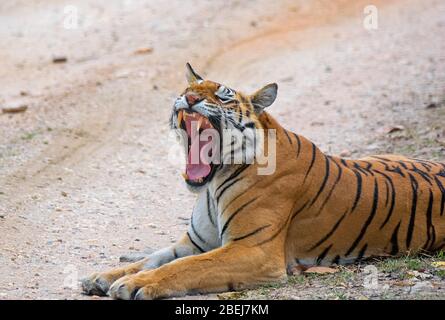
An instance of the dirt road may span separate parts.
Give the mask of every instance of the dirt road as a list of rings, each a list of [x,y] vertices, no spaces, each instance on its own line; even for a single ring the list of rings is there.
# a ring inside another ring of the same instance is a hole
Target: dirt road
[[[379,11],[379,28],[370,32],[363,27],[363,9],[370,1],[231,1],[222,3],[195,0],[167,2],[159,1],[76,1],[77,27],[66,23],[71,12],[70,1],[15,1],[0,5],[0,107],[26,103],[28,110],[22,114],[0,114],[0,272],[0,299],[20,298],[82,299],[76,279],[92,272],[116,266],[120,255],[128,252],[163,247],[174,241],[186,228],[194,197],[186,191],[180,176],[182,168],[169,162],[168,117],[173,100],[184,86],[184,64],[189,61],[205,76],[246,92],[252,91],[269,82],[279,83],[279,97],[270,110],[285,126],[310,138],[326,151],[354,156],[395,150],[444,160],[445,154],[440,141],[445,141],[444,123],[445,53],[445,2],[438,0],[373,1]],[[412,150],[403,150],[386,135],[388,128],[402,125],[405,129],[422,127]],[[52,58],[67,57],[66,63],[53,63]]]

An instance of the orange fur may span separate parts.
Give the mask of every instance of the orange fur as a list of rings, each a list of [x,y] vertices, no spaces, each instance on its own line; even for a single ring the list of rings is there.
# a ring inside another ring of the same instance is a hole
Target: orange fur
[[[231,166],[229,171],[215,176],[207,188],[207,204],[211,200],[216,210],[215,233],[206,233],[198,226],[165,252],[128,266],[92,276],[84,281],[84,292],[97,294],[109,292],[112,297],[126,299],[134,298],[147,299],[159,298],[196,292],[222,291],[249,287],[262,283],[284,279],[287,271],[299,265],[346,263],[374,256],[396,255],[423,250],[432,251],[445,247],[445,163],[417,160],[399,156],[374,156],[352,161],[326,155],[307,139],[286,130],[266,112],[257,112],[251,102],[257,97],[237,93],[234,103],[221,107],[234,110],[254,123],[257,129],[274,129],[277,133],[276,173],[262,176],[256,173],[257,164]],[[219,85],[210,81],[195,82],[192,76],[192,83],[185,93],[192,92],[212,103],[221,105],[214,93]],[[220,236],[221,246],[205,250],[209,237]],[[160,257],[169,261],[148,266],[149,262]],[[236,183],[229,184],[230,176],[236,176]],[[171,259],[166,258],[168,254],[173,255]]]

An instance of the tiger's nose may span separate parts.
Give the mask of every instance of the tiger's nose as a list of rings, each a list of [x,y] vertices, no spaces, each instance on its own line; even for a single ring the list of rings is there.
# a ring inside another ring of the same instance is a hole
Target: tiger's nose
[[[196,103],[200,101],[200,100],[199,96],[193,94],[189,94],[185,96],[186,101],[189,107],[191,107],[196,104]]]

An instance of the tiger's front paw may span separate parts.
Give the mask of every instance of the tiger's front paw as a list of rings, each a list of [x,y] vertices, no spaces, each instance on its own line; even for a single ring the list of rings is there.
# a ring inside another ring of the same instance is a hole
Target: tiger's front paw
[[[104,274],[99,273],[95,273],[95,274],[81,280],[81,284],[83,292],[88,295],[94,295],[103,296],[107,295],[110,286],[113,281],[108,277]]]
[[[161,296],[159,289],[157,285],[150,276],[138,274],[133,275],[129,275],[119,279],[113,283],[109,290],[109,294],[113,299],[130,300],[136,299],[137,300],[150,300],[160,298]]]

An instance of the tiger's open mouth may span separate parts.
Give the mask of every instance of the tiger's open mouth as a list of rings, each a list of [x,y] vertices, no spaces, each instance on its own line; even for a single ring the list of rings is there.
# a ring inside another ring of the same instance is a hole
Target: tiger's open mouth
[[[212,156],[212,152],[211,148],[213,145],[211,136],[209,136],[207,141],[201,141],[200,137],[203,131],[209,129],[215,129],[211,122],[205,117],[198,113],[185,110],[179,110],[177,114],[178,127],[186,131],[187,135],[187,157],[185,173],[182,174],[187,184],[198,187],[203,185],[210,181],[216,169],[216,165],[210,162],[208,158]]]

